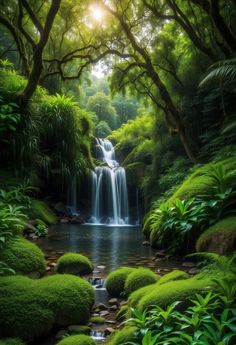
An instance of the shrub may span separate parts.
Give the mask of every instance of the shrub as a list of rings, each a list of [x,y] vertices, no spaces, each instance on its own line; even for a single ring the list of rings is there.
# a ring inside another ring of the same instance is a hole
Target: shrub
[[[47,204],[42,201],[38,200],[32,200],[31,206],[31,210],[32,214],[35,218],[39,218],[41,219],[48,224],[56,224],[57,222],[57,218],[55,214],[53,212],[47,205]]]
[[[74,253],[68,253],[63,255],[58,259],[57,266],[56,268],[58,273],[62,273],[77,274],[82,275],[91,273],[93,270],[93,265],[92,263],[87,257],[80,254]]]
[[[123,294],[125,287],[125,282],[130,273],[134,272],[136,269],[128,267],[122,267],[110,273],[107,277],[105,282],[106,284],[106,288],[108,292],[111,296],[118,297],[122,294]]]
[[[171,281],[160,285],[157,283],[154,287],[150,289],[146,296],[143,296],[139,302],[138,300],[137,307],[140,310],[144,310],[149,307],[153,305],[158,305],[159,307],[166,308],[170,304],[179,301],[183,302],[182,305],[184,307],[188,300],[192,295],[196,293],[200,293],[206,291],[210,287],[212,288],[213,284],[210,279],[199,279],[196,277],[188,279],[175,281]]]
[[[131,342],[136,340],[136,336],[135,333],[137,329],[136,327],[126,327],[114,333],[111,337],[110,341],[108,341],[108,345],[122,345],[128,343],[126,342]]]
[[[22,276],[16,276],[2,277],[0,287],[0,332],[1,336],[16,336],[32,342],[35,338],[46,335],[50,332],[54,324],[65,326],[71,324],[85,324],[89,319],[91,307],[94,301],[94,291],[90,284],[81,278],[69,275],[55,275],[35,280]]]
[[[166,283],[170,281],[180,280],[187,279],[190,277],[189,274],[183,271],[179,270],[175,270],[162,276],[158,282],[159,285]]]
[[[74,335],[65,338],[58,342],[57,345],[96,345],[95,341],[90,337],[86,335]]]
[[[149,269],[145,268],[138,268],[138,269],[129,274],[125,282],[125,293],[128,295],[132,293],[133,291],[138,290],[138,289],[147,285],[154,284],[161,278]]]
[[[3,261],[17,273],[24,274],[28,274],[34,272],[39,272],[41,275],[45,271],[46,265],[43,253],[39,247],[27,240],[21,237],[16,237],[9,241],[8,241],[6,245],[0,253],[0,261]]]
[[[222,220],[212,226],[201,234],[197,241],[196,246],[196,250],[202,252],[208,251],[209,252],[214,252],[227,255],[232,253],[235,249],[236,245],[236,217],[230,217]]]

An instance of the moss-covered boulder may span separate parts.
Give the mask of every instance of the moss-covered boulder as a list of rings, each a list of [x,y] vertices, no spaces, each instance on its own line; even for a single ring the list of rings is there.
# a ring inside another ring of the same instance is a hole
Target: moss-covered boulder
[[[104,324],[106,321],[107,320],[103,317],[99,316],[94,316],[90,318],[89,322],[96,324]]]
[[[38,218],[42,220],[46,223],[50,225],[58,223],[57,222],[57,218],[54,212],[50,209],[46,203],[40,200],[33,199],[31,203],[31,211],[32,215],[34,218]]]
[[[135,291],[131,294],[130,295],[128,299],[128,305],[132,307],[137,307],[138,302],[145,296],[149,294],[152,290],[153,291],[158,283],[153,284],[149,285],[148,285],[139,289]]]
[[[70,325],[68,328],[69,333],[72,334],[79,334],[90,335],[91,331],[91,327],[84,325]]]
[[[3,338],[5,339],[0,339],[0,345],[24,345],[24,342],[18,338]]]
[[[107,290],[110,296],[119,297],[120,295],[124,293],[125,287],[125,282],[126,280],[129,275],[130,274],[136,270],[136,269],[128,267],[122,267],[110,273],[107,277],[105,282]]]
[[[127,278],[125,282],[125,295],[129,295],[134,291],[142,287],[152,284],[156,283],[160,278],[160,277],[149,269],[145,268],[138,268],[138,269],[130,273]]]
[[[45,271],[46,267],[46,263],[44,257],[44,255],[40,248],[33,243],[27,240],[22,237],[16,237],[8,242],[5,246],[0,252],[0,260],[6,263],[9,267],[13,269],[19,274],[28,274],[33,272],[37,272],[41,274]]]
[[[158,283],[161,284],[167,283],[167,282],[171,281],[187,279],[191,276],[190,275],[184,271],[180,270],[175,270],[169,273],[168,273],[161,277]]]
[[[65,273],[83,275],[91,273],[93,270],[93,265],[91,261],[85,256],[80,254],[74,253],[67,253],[63,255],[62,255],[57,262],[57,264],[56,269],[58,273]]]
[[[138,339],[137,338],[135,333],[137,329],[136,327],[132,327],[128,326],[124,328],[120,330],[119,330],[113,334],[108,342],[108,345],[121,345],[125,344],[129,342],[133,342]]]
[[[16,276],[2,277],[0,285],[0,336],[6,336],[18,337],[27,341],[31,341],[38,337],[47,335],[55,324],[62,326],[66,326],[72,324],[84,324],[89,320],[91,307],[94,301],[94,291],[90,284],[81,278],[70,275],[55,275],[35,280],[24,276]]]
[[[74,335],[65,338],[58,342],[57,345],[96,345],[95,341],[90,337],[86,335]]]
[[[159,285],[158,283],[153,286],[151,284],[149,292],[147,289],[145,296],[144,294],[138,302],[136,299],[136,307],[140,310],[144,310],[149,307],[153,305],[157,305],[163,308],[165,308],[170,304],[174,302],[179,301],[183,303],[179,306],[183,306],[182,307],[186,306],[186,302],[197,293],[201,293],[210,289],[214,286],[213,282],[209,279],[199,279],[196,277],[188,279],[172,281]]]
[[[196,245],[196,250],[199,252],[214,252],[223,255],[228,255],[234,252],[236,248],[236,217],[228,217],[218,222],[212,226],[201,235],[198,239]]]

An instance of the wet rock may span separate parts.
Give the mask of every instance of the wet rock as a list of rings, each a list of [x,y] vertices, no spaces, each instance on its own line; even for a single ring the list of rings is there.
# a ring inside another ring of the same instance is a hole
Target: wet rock
[[[103,317],[104,317],[110,314],[108,311],[104,310],[105,311],[101,311],[99,315]],[[93,316],[94,316],[94,315],[93,314]]]
[[[98,305],[97,303],[96,309],[101,310],[99,311],[105,310],[109,309],[108,308],[105,304],[101,303],[99,303]]]
[[[68,332],[67,331],[62,329],[63,330],[58,331],[55,337],[56,340],[59,340],[63,338],[63,337],[68,335]]]
[[[105,329],[104,334],[106,336],[107,336],[115,332],[115,329],[111,327],[109,327]]]
[[[127,301],[121,301],[120,303],[120,307],[121,306],[127,305]]]
[[[47,266],[46,268],[46,272],[49,272],[51,269],[51,267]]]
[[[38,236],[34,235],[36,234],[30,233],[29,236],[29,238],[34,239],[38,239]]]
[[[95,317],[100,316],[100,314],[98,313],[94,313],[90,316]]]
[[[111,305],[118,305],[119,303],[118,304],[118,299],[116,298],[112,298],[107,302]]]
[[[155,254],[155,257],[158,258],[162,258],[166,256],[166,254],[164,250],[159,250],[161,251],[157,251]]]
[[[150,246],[150,242],[148,241],[143,241],[142,244],[144,246]]]
[[[104,286],[100,284],[101,285],[96,285],[95,288],[98,289],[102,288]]]
[[[33,233],[37,230],[36,229],[32,223],[28,222],[25,226],[25,227],[24,231],[29,234],[32,233]]]
[[[66,218],[61,218],[60,221],[60,223],[68,223],[70,221]]]
[[[195,263],[191,262],[184,262],[183,261],[182,266],[187,267],[194,267],[197,265]]]
[[[188,271],[189,274],[192,275],[197,275],[195,274],[199,273],[199,268],[198,270],[195,266],[194,268],[192,268],[189,270]]]
[[[116,321],[112,320],[106,320],[106,323],[111,324],[116,324]]]
[[[111,312],[112,311],[117,311],[118,310],[118,306],[117,305],[113,305],[109,308]]]
[[[103,270],[107,267],[103,265],[100,265],[96,267],[99,268],[97,269]]]
[[[73,224],[83,224],[84,222],[85,221],[81,218],[77,216],[75,216],[71,218],[70,222]]]

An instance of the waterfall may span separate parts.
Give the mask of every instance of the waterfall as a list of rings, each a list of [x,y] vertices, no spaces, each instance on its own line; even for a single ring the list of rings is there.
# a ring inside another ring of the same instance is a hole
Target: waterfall
[[[129,213],[127,189],[126,176],[125,169],[119,165],[115,158],[115,151],[111,142],[106,139],[96,139],[97,149],[97,158],[105,165],[97,166],[92,173],[92,212],[91,223],[102,224],[124,225],[129,223]]]

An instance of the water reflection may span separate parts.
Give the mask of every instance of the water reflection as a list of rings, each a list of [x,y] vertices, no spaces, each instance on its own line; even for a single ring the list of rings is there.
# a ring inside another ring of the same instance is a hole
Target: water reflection
[[[132,260],[134,261],[137,255],[145,259],[151,256],[152,252],[151,248],[142,246],[143,236],[140,229],[137,227],[124,227],[93,225],[85,225],[59,224],[50,228],[48,238],[40,239],[39,244],[44,250],[48,250],[52,249],[58,251],[69,252],[69,251],[82,253],[90,257],[93,262],[95,267],[99,265],[105,265],[109,270],[114,269],[122,265],[127,265]]]

